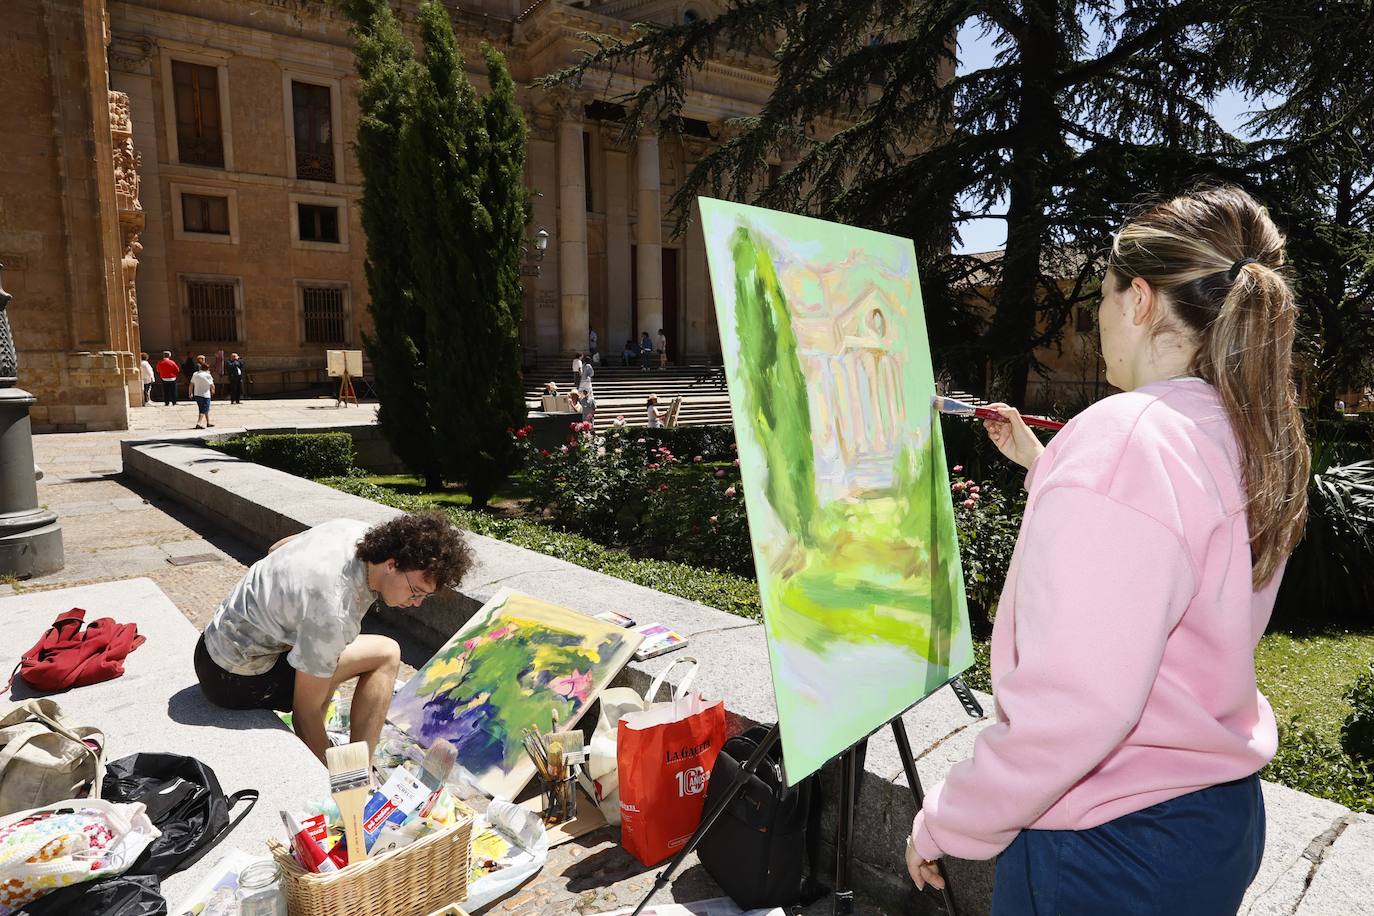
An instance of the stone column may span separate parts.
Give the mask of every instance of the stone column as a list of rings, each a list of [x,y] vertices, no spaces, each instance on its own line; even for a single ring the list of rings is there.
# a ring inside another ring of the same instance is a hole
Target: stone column
[[[607,294],[608,300],[606,338],[601,341],[602,358],[618,365],[624,341],[635,334],[631,284],[628,155],[626,149],[611,147],[606,150],[606,198]]]
[[[583,124],[573,111],[565,111],[559,127],[558,151],[559,159],[559,264],[560,294],[560,347],[566,354],[586,348],[589,316],[588,292],[587,225],[583,149]]]
[[[559,355],[561,330],[559,325],[560,245],[561,229],[558,223],[558,189],[557,117],[545,106],[537,106],[530,118],[530,131],[527,149],[527,165],[530,187],[538,193],[532,201],[531,232],[543,226],[551,233],[551,244],[542,261],[539,276],[525,279],[527,294],[532,297],[533,321],[526,344],[536,347],[539,356]]]
[[[659,150],[657,133],[640,134],[638,142],[637,290],[636,317],[638,325],[635,333],[647,331],[657,344],[657,332],[663,326],[662,253]]]

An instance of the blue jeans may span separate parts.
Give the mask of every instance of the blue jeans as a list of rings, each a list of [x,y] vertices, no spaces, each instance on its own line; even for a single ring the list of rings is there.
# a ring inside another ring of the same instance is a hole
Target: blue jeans
[[[1218,916],[1235,913],[1258,870],[1265,845],[1265,816],[1259,778],[1251,777],[1199,790],[1085,830],[1023,830],[997,860],[992,907],[993,916]]]

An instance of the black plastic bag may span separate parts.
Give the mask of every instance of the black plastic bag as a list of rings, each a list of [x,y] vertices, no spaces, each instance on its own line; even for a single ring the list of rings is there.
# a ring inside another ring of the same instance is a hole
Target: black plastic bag
[[[118,875],[66,887],[48,893],[22,908],[19,913],[29,916],[155,916],[169,916],[167,904],[161,893],[159,878],[149,875]]]
[[[125,875],[150,875],[163,878],[189,867],[222,840],[248,813],[258,798],[257,789],[241,790],[226,798],[213,770],[197,758],[165,753],[136,753],[108,764],[101,794],[105,800],[113,802],[143,802],[151,821],[162,833],[127,871]],[[249,803],[231,822],[230,810],[242,800]]]

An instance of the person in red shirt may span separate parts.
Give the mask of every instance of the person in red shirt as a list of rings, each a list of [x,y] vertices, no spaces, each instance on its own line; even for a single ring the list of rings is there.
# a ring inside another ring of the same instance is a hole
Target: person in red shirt
[[[162,388],[164,406],[177,404],[177,381],[180,370],[180,366],[171,357],[170,351],[164,351],[161,360],[156,364],[155,371]]]

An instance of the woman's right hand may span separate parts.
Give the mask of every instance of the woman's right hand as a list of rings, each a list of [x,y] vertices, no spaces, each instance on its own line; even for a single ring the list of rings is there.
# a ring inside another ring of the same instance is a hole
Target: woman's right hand
[[[1002,416],[1002,420],[983,420],[984,426],[992,442],[1007,458],[1028,469],[1044,450],[1044,446],[1021,417],[1019,411],[1003,402],[987,405]]]

